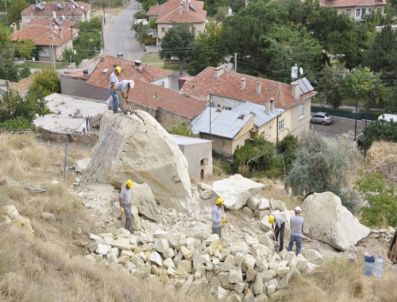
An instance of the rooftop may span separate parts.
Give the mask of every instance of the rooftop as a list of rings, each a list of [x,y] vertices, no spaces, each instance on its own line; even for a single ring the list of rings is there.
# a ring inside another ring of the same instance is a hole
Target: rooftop
[[[202,23],[206,21],[207,11],[203,10],[204,5],[204,1],[188,0],[170,0],[162,4],[151,7],[148,12],[148,16],[153,16],[157,17],[156,23],[174,24],[183,23],[187,24],[196,23]]]
[[[33,23],[11,34],[11,40],[14,41],[27,40],[31,40],[35,45],[40,46],[52,46],[50,45],[58,46],[63,45],[72,39],[73,34],[70,29],[65,29],[61,27],[52,24],[50,25],[46,25],[38,23]]]
[[[50,132],[58,133],[63,134],[70,134],[78,132],[83,132],[84,127],[85,129],[86,122],[85,118],[77,118],[61,116],[53,114],[37,117],[33,122],[36,127],[44,129]]]
[[[83,15],[87,13],[91,8],[90,4],[78,1],[68,2],[70,1],[60,1],[56,2],[47,2],[43,5],[39,5],[33,4],[21,11],[21,16],[29,16],[31,15],[36,16],[53,16],[54,12],[58,15],[70,16],[75,15]],[[45,2],[40,2],[43,3]]]
[[[320,6],[325,7],[337,8],[360,7],[367,7],[382,6],[386,6],[386,0],[320,0]]]
[[[285,109],[295,105],[304,99],[315,95],[316,93],[307,79],[303,78],[296,81],[298,90],[299,97],[297,99],[294,95],[293,86],[289,84],[243,74],[221,67],[207,67],[190,81],[186,81],[182,87],[181,92],[185,94],[201,100],[206,101],[209,94],[228,98],[241,101],[246,101],[257,104],[264,105],[273,99],[275,103],[275,107]]]
[[[134,88],[130,90],[128,97],[128,101],[138,104],[145,107],[157,110],[158,109],[163,109],[191,120],[200,114],[205,109],[205,103],[189,97],[184,96],[173,90],[156,85],[140,81],[135,81]]]
[[[88,99],[72,96],[54,93],[45,98],[46,105],[51,112],[59,116],[81,118],[100,116],[107,111],[107,105],[103,102],[97,101],[92,99]]]
[[[171,135],[177,145],[184,145],[184,146],[188,145],[207,144],[212,142],[209,140],[193,137],[184,136],[176,135]]]
[[[113,70],[113,65],[118,65],[122,68],[122,72],[118,79],[130,79],[142,81],[147,82],[151,82],[161,78],[170,76],[172,73],[171,71],[163,69],[146,64],[142,64],[142,69],[140,70],[136,68],[133,61],[115,57],[111,56],[106,56],[102,59],[101,59],[97,65],[88,78],[87,84],[94,86],[108,89],[110,86],[109,77]]]
[[[192,132],[195,134],[204,133],[232,139],[238,134],[249,121],[252,121],[254,117],[252,114],[242,115],[238,112],[233,110],[219,110],[213,107],[207,107],[198,117],[193,120],[192,125]],[[209,118],[210,114],[211,110],[211,119]],[[211,124],[211,130],[209,129]]]

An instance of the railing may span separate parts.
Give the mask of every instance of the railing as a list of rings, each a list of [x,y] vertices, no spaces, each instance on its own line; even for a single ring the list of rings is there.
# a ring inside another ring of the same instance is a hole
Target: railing
[[[379,116],[380,114],[381,116],[382,112],[378,112],[374,113],[375,112],[370,112],[366,114],[365,112],[358,112],[357,114],[349,110],[336,109],[318,106],[311,106],[311,111],[312,113],[321,112],[325,112],[332,116],[342,117],[345,118],[351,119],[355,119],[357,118],[359,120],[363,119],[372,120],[377,120]]]

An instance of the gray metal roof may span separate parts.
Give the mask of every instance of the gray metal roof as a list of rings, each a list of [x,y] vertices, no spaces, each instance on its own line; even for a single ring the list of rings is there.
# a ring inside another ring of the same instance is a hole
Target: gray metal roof
[[[171,135],[171,136],[178,146],[179,145],[191,145],[204,144],[211,143],[211,141],[209,140],[199,138],[195,137],[191,137],[176,135]]]
[[[238,112],[234,110],[219,110],[213,107],[209,108],[207,107],[201,114],[192,121],[192,130],[194,134],[203,133],[210,134],[210,109],[211,111],[211,135],[214,135],[227,138],[233,139],[248,122],[254,116],[251,114],[245,115]]]
[[[256,127],[261,127],[279,115],[284,112],[284,109],[278,108],[273,109],[275,110],[270,110],[267,112],[265,106],[252,103],[248,102],[247,102],[243,104],[234,109],[235,110],[239,112],[241,114],[252,114],[254,117],[254,123]]]

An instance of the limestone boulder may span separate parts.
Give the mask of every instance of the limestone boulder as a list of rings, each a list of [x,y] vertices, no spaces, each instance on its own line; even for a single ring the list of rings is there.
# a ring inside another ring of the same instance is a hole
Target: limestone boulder
[[[342,250],[346,250],[352,247],[360,240],[366,237],[370,234],[370,229],[360,223],[356,217],[346,208],[342,204],[340,198],[331,192],[326,192],[322,193],[316,193],[307,197],[302,205],[303,213],[305,221],[303,230],[305,234],[314,239],[324,242],[337,249]]]
[[[173,139],[157,121],[149,114],[143,111],[136,110],[129,115],[106,113],[102,116],[99,140],[93,151],[93,156],[89,166],[82,178],[82,183],[108,183],[120,185],[129,178],[138,183],[145,183],[149,185],[157,201],[164,206],[172,208],[190,210],[190,205],[192,194],[187,161],[185,157]]]
[[[156,222],[159,220],[160,216],[159,208],[156,201],[152,191],[148,184],[144,183],[145,184],[135,184],[133,188],[133,203],[138,209],[139,215],[143,216],[148,219]]]
[[[213,189],[217,195],[222,197],[224,200],[224,204],[227,209],[239,210],[246,205],[249,198],[257,194],[261,191],[264,186],[263,184],[253,181],[238,174],[236,174],[226,179],[221,180],[213,183]]]

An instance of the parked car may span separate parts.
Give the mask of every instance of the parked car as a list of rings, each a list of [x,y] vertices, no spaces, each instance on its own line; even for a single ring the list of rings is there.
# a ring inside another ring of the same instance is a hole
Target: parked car
[[[312,123],[316,123],[324,125],[329,125],[333,123],[334,121],[332,117],[327,113],[323,112],[317,112],[312,115],[310,122]]]

